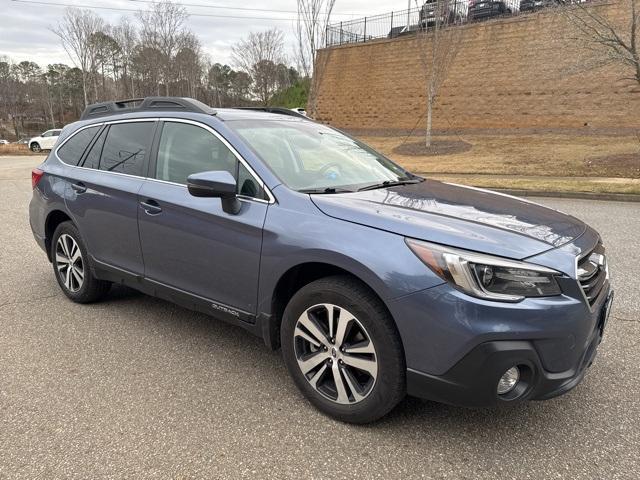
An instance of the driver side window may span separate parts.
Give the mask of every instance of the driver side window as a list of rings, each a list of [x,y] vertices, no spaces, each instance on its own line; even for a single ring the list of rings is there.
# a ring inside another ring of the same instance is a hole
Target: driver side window
[[[236,159],[232,152],[215,136],[208,131],[195,125],[173,122],[165,122],[162,131],[157,158],[155,178],[176,183],[186,184],[188,176],[194,173],[216,170],[222,170],[227,171],[236,177]]]
[[[236,178],[238,185],[238,193],[245,196],[263,199],[264,194],[254,178],[238,160],[232,151],[216,136],[205,129],[195,125],[168,121],[163,126],[157,156],[155,178],[161,180],[182,184],[186,184],[188,176],[192,174],[207,171],[228,171]]]

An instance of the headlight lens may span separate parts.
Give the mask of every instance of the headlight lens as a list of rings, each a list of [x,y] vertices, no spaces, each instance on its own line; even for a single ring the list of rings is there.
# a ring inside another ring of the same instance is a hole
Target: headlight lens
[[[492,300],[516,302],[528,297],[540,297],[558,295],[562,293],[555,277],[562,273],[545,267],[518,261],[450,248],[413,239],[406,239],[407,245],[432,271],[464,292],[476,297]]]

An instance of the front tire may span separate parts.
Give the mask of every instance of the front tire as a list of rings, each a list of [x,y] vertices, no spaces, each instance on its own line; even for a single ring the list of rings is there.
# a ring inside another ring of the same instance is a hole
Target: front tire
[[[68,298],[77,303],[88,303],[97,301],[109,290],[111,283],[96,279],[92,274],[89,262],[89,256],[85,244],[76,227],[72,222],[63,222],[56,229],[52,238],[51,247],[51,255],[54,273],[60,287]]]
[[[406,370],[403,351],[398,332],[390,315],[378,297],[358,281],[348,276],[335,276],[318,280],[307,285],[295,294],[285,309],[281,331],[281,342],[284,360],[295,383],[309,401],[322,412],[336,419],[351,423],[368,423],[383,417],[402,400],[406,391]]]
[[[30,146],[30,148],[32,152],[37,153],[41,152],[42,150],[40,146],[37,142],[33,142]]]

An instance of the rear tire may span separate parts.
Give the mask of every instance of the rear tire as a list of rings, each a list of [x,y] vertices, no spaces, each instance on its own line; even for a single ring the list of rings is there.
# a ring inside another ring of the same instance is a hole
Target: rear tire
[[[406,393],[406,367],[400,338],[392,318],[378,297],[360,282],[348,276],[332,276],[312,282],[301,289],[292,297],[284,312],[281,333],[281,342],[284,360],[295,383],[309,401],[322,412],[341,421],[360,424],[372,422],[384,416],[402,400]]]
[[[54,273],[60,287],[67,297],[77,303],[88,303],[97,301],[108,292],[112,283],[97,279],[93,276],[90,266],[89,256],[83,240],[73,222],[68,221],[60,224],[56,229],[52,238],[51,247],[51,255]]]

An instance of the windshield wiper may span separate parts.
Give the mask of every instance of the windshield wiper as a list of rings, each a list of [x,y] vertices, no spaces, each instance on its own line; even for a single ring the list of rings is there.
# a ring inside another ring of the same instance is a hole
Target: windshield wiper
[[[387,180],[380,183],[372,184],[358,189],[357,191],[364,191],[390,187],[408,184],[414,184],[421,183],[425,179],[418,177],[414,178],[400,179],[396,181]]]
[[[298,190],[300,193],[311,194],[325,194],[346,193],[352,193],[355,191],[351,190],[342,188],[330,187],[324,188],[313,188]]]

